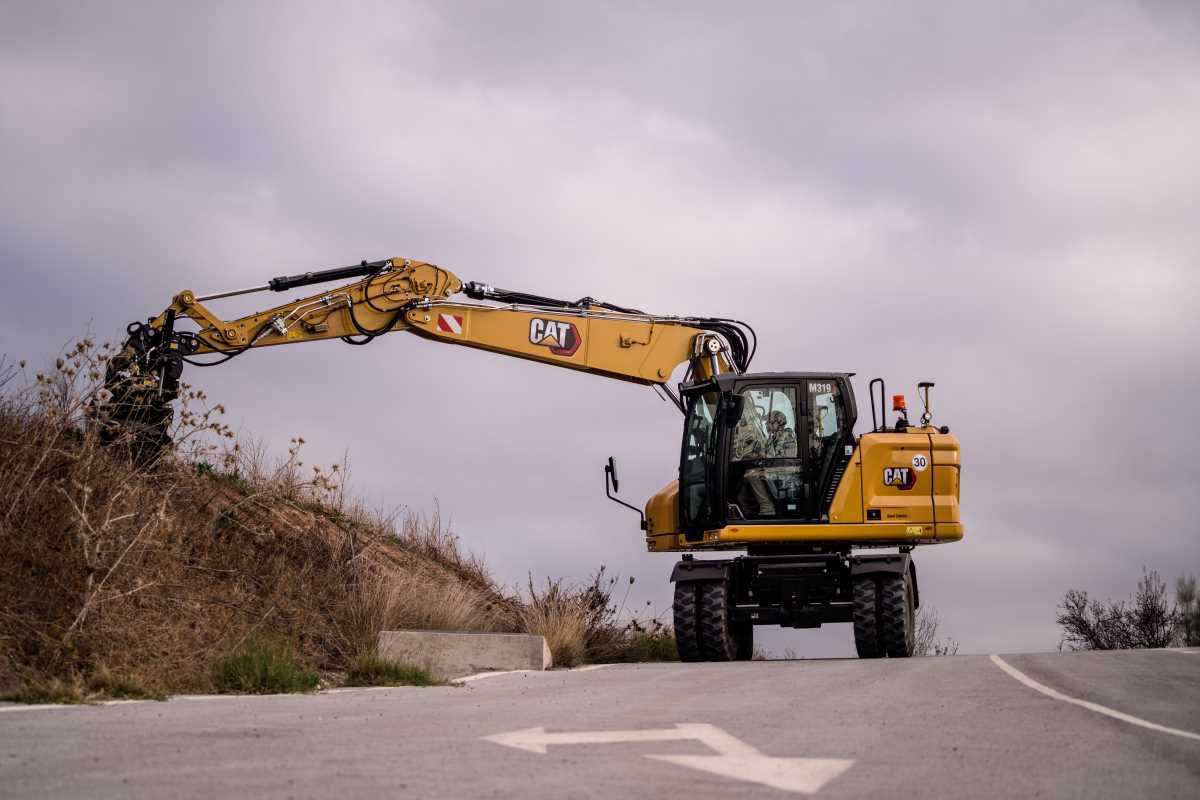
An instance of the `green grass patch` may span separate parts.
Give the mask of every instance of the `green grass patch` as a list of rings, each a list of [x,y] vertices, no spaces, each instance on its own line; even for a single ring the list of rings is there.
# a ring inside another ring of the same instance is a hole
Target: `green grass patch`
[[[622,642],[616,647],[611,660],[617,662],[629,663],[670,662],[679,660],[675,638],[670,634],[659,631],[636,631],[628,634]]]
[[[301,508],[313,514],[324,518],[335,524],[342,525],[348,524],[349,520],[344,513],[337,509],[316,501],[302,501],[298,503]]]
[[[431,686],[444,685],[444,681],[435,677],[427,668],[390,661],[373,653],[366,653],[359,656],[350,666],[346,679],[346,686]]]
[[[317,690],[319,683],[319,675],[301,664],[292,646],[286,641],[256,637],[246,640],[236,650],[219,660],[214,667],[214,684],[220,693],[268,694],[308,692]]]

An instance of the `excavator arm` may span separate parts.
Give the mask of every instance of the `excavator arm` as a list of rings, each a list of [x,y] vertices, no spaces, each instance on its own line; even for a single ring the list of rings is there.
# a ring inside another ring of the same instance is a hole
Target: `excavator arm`
[[[689,363],[691,376],[698,380],[729,372],[744,372],[753,354],[753,333],[746,324],[724,319],[659,316],[586,298],[564,301],[462,281],[451,272],[433,264],[397,258],[326,271],[276,278],[261,286],[201,296],[187,289],[177,294],[167,309],[146,323],[131,323],[124,348],[109,364],[105,385],[112,396],[106,404],[111,436],[131,427],[155,455],[167,442],[167,432],[184,365],[211,366],[238,357],[252,349],[330,339],[362,346],[387,333],[407,331],[427,339],[474,348],[641,384],[665,385],[679,364]],[[357,279],[238,319],[224,320],[205,305],[211,301],[257,292],[280,292],[348,278]]]

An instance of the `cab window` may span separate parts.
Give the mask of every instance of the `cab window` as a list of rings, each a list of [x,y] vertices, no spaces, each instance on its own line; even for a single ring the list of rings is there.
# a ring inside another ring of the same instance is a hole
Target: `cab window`
[[[811,381],[809,385],[810,404],[812,419],[809,441],[809,448],[813,458],[819,462],[832,447],[836,446],[843,422],[841,418],[842,410],[839,385],[832,381]]]
[[[802,473],[797,435],[797,388],[793,386],[750,387],[742,392],[743,401],[741,414],[732,434],[728,485],[730,506],[744,519],[794,518],[800,513],[802,494]]]
[[[714,421],[716,417],[719,395],[715,392],[706,392],[692,399],[685,427],[680,476],[681,509],[685,524],[700,524],[711,518],[711,508],[709,496],[710,471],[715,459],[716,442]]]
[[[741,416],[734,430],[733,447],[733,460],[738,461],[772,458],[798,458],[798,449],[796,439],[796,416],[795,389],[791,387],[760,387],[745,390]]]

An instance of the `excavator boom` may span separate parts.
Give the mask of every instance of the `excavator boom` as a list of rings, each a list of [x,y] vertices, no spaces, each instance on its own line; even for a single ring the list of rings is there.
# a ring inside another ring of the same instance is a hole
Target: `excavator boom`
[[[732,320],[654,315],[593,300],[564,301],[462,281],[449,271],[430,263],[396,258],[354,266],[273,279],[263,286],[199,296],[189,289],[176,294],[168,308],[145,324],[133,323],[121,354],[111,362],[105,387],[114,395],[107,414],[114,427],[133,425],[153,456],[167,443],[167,430],[184,365],[211,366],[238,357],[252,349],[330,339],[362,346],[387,333],[407,331],[426,338],[642,384],[665,385],[680,364],[689,363],[693,377],[706,379],[729,372],[744,372],[753,354],[752,330]],[[279,292],[346,278],[358,279],[238,319],[224,320],[206,305],[209,301],[258,292]],[[182,330],[185,319],[195,324],[196,330]]]

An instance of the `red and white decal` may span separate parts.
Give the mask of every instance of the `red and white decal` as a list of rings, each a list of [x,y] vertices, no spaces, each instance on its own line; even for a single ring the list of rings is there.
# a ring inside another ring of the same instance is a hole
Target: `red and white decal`
[[[462,335],[463,331],[463,317],[451,314],[441,313],[438,318],[437,329],[441,332],[449,333],[455,335]]]

